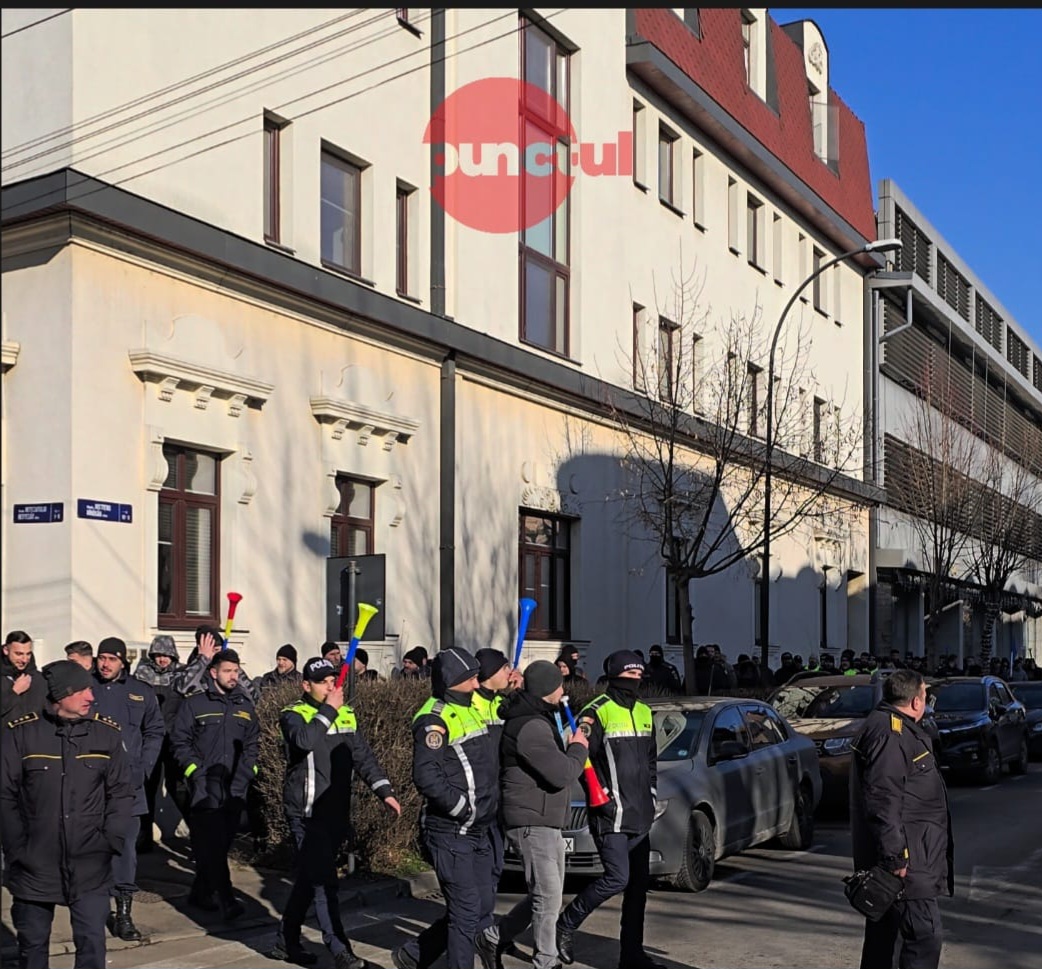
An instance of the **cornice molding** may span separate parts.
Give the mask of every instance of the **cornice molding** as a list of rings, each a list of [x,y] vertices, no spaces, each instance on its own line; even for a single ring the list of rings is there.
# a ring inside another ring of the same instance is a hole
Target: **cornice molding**
[[[269,399],[275,386],[253,377],[220,370],[143,348],[128,351],[131,368],[142,381],[156,384],[159,398],[169,402],[178,389],[193,393],[196,407],[205,411],[211,398],[228,401],[228,416],[238,417],[250,401],[261,405]]]
[[[386,412],[382,412],[350,400],[325,396],[311,396],[310,403],[312,414],[319,423],[330,426],[332,439],[341,440],[348,429],[357,431],[359,446],[366,446],[372,435],[382,437],[384,450],[390,451],[397,442],[405,444],[418,429],[420,425],[419,421]]]
[[[6,373],[16,365],[20,352],[20,343],[13,341],[4,341],[2,344],[2,372]]]

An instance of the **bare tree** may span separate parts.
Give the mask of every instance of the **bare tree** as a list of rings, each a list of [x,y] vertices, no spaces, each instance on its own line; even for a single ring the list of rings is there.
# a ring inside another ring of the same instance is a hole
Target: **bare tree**
[[[995,624],[1001,612],[1003,596],[1011,579],[1042,559],[1042,484],[1030,469],[1042,466],[1042,457],[1028,440],[1014,442],[1016,447],[989,448],[981,480],[983,488],[981,511],[975,530],[973,562],[974,577],[983,590],[984,621],[980,644],[981,665],[985,668],[991,655]],[[1007,453],[1020,454],[1020,460],[1008,459]]]
[[[622,517],[656,545],[657,558],[665,565],[683,609],[685,629],[693,630],[694,618],[689,584],[753,559],[762,551],[766,526],[775,540],[815,518],[826,519],[849,511],[850,505],[829,495],[840,475],[857,467],[861,452],[861,424],[856,411],[814,395],[816,381],[808,366],[809,335],[798,319],[791,320],[777,363],[775,384],[773,497],[767,522],[764,517],[766,365],[773,322],[765,327],[759,305],[750,316],[735,314],[716,320],[701,300],[703,285],[694,273],[673,282],[670,300],[637,326],[634,347],[626,357],[631,366],[633,391],[614,391],[609,404],[623,436],[623,466],[627,474]],[[685,680],[693,690],[694,651],[685,635]],[[766,668],[768,643],[761,635],[761,662]]]
[[[934,656],[934,641],[944,610],[959,599],[957,582],[970,576],[973,569],[971,534],[974,522],[979,520],[983,494],[979,484],[987,451],[983,441],[962,425],[964,417],[945,371],[938,373],[931,366],[924,372],[914,404],[903,422],[903,439],[910,447],[899,450],[897,468],[888,468],[888,481],[893,471],[896,487],[891,495],[892,503],[909,513],[909,523],[919,546],[920,564],[926,578],[929,606],[925,624],[928,655]]]

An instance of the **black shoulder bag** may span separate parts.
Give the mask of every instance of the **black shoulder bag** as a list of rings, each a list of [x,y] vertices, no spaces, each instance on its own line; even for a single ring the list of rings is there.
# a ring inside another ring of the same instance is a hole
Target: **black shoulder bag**
[[[877,921],[882,918],[895,902],[903,896],[904,886],[903,879],[877,866],[869,869],[864,869],[844,878],[845,887],[844,892],[851,905],[868,920]]]

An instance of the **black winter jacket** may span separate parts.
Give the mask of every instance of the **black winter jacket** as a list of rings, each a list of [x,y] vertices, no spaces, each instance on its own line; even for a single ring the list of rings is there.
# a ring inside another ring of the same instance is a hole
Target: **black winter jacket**
[[[131,774],[136,793],[134,815],[145,815],[148,809],[144,782],[151,773],[160,754],[166,732],[166,727],[154,692],[150,686],[124,672],[115,680],[105,681],[95,673],[93,687],[94,711],[120,724],[123,741],[131,767]]]
[[[222,693],[211,678],[206,691],[186,697],[180,707],[170,738],[173,754],[187,779],[191,808],[214,809],[234,798],[244,798],[256,772],[259,741],[259,727],[252,699],[238,687],[229,693]]]
[[[654,802],[657,795],[657,750],[654,723],[650,708],[634,696],[609,685],[607,691],[590,702],[581,712],[577,720],[578,727],[590,738],[589,757],[602,783],[609,791],[610,801],[604,806],[590,811],[589,820],[591,831],[600,833],[619,832],[638,835],[649,832],[654,818]]]
[[[853,753],[850,780],[850,813],[854,867],[858,870],[879,865],[892,872],[907,867],[905,897],[911,899],[935,898],[943,891],[954,894],[953,842],[946,786],[935,759],[931,738],[915,721],[884,701],[870,714],[852,743]]]
[[[335,825],[348,825],[353,771],[357,771],[379,799],[395,797],[393,787],[362,734],[358,730],[354,711],[346,705],[337,709],[328,704],[319,704],[305,693],[297,702],[283,708],[279,720],[287,755],[283,800],[284,812],[291,817],[315,817]]]
[[[167,669],[160,669],[150,657],[145,657],[134,671],[133,676],[153,689],[168,731],[172,728],[182,697],[175,687],[176,680],[184,670],[184,666],[175,659]]]
[[[504,723],[501,744],[501,813],[505,828],[532,826],[563,828],[568,817],[572,787],[582,772],[587,754],[586,748],[580,744],[570,744],[566,751],[554,717],[556,707],[522,690],[506,698],[500,710]]]
[[[63,720],[41,709],[0,728],[0,814],[10,890],[15,897],[31,901],[68,904],[87,894],[107,890],[112,884],[112,857],[122,852],[132,819],[134,792],[129,761],[124,750],[119,725],[95,715],[94,719]]]
[[[47,688],[43,675],[36,667],[34,659],[30,659],[29,664],[24,672],[30,676],[32,681],[28,690],[21,694],[16,694],[13,688],[14,680],[21,674],[14,666],[6,655],[0,654],[0,722],[5,724],[12,720],[17,719],[29,713],[36,713],[43,709],[46,702]]]

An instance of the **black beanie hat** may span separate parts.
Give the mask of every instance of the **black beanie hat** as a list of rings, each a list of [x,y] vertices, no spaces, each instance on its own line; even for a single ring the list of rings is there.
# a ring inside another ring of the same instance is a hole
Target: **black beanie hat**
[[[367,651],[363,648],[359,647],[356,649],[354,658],[365,666],[368,666],[369,658]]]
[[[48,695],[56,702],[68,696],[91,687],[93,683],[91,675],[88,671],[78,664],[70,660],[59,660],[48,664],[41,670],[47,685]]]
[[[481,648],[474,654],[479,666],[478,680],[483,682],[489,679],[497,673],[505,666],[509,664],[509,660],[502,651],[491,648]]]
[[[548,696],[563,684],[563,675],[556,664],[545,660],[537,660],[528,665],[524,672],[524,688],[526,692],[540,698]]]
[[[280,647],[276,654],[276,658],[287,658],[295,665],[297,664],[298,656],[296,649],[293,645],[287,643]]]
[[[96,652],[99,657],[104,654],[114,655],[119,657],[126,666],[127,660],[127,649],[126,644],[123,640],[116,637],[107,637],[100,642]]]
[[[432,663],[432,692],[436,697],[441,690],[450,689],[477,675],[479,671],[479,665],[477,659],[467,651],[458,647],[438,651]]]
[[[618,677],[627,670],[635,669],[643,673],[645,665],[638,654],[630,650],[620,650],[609,655],[606,660],[605,667],[606,674],[610,678]]]

